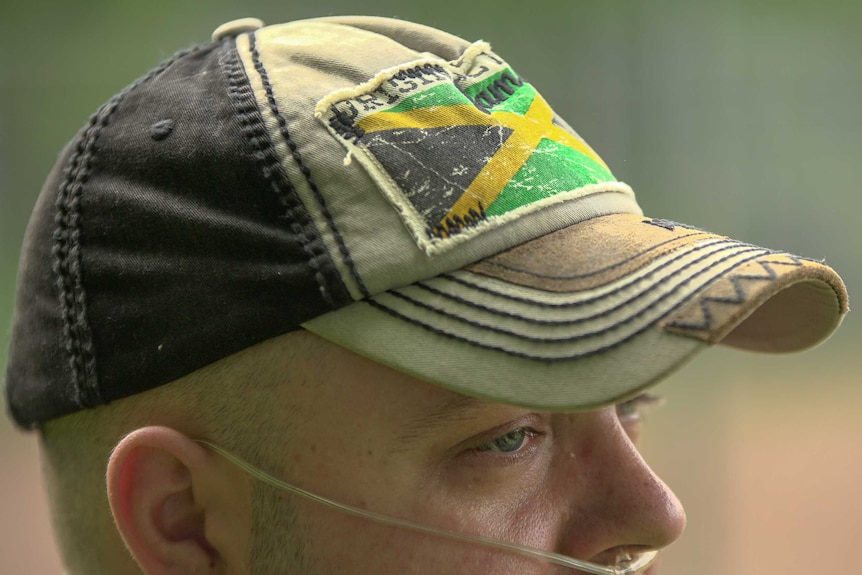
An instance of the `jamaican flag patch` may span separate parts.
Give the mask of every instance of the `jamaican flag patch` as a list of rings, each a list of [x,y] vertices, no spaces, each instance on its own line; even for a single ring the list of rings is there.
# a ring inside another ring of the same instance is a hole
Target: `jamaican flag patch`
[[[600,157],[556,115],[542,96],[483,43],[475,43],[456,61],[422,60],[381,72],[374,79],[353,89],[336,91],[320,102],[316,114],[348,149],[348,159],[357,158],[398,210],[420,247],[431,255],[488,228],[548,204],[602,191],[616,180]]]

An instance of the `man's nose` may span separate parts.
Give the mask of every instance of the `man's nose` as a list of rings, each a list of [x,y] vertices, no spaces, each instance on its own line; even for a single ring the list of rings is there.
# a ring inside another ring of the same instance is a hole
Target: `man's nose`
[[[630,549],[660,549],[675,541],[684,530],[686,519],[681,503],[664,482],[654,473],[641,456],[619,421],[614,408],[608,408],[596,413],[588,449],[571,458],[571,471],[577,478],[580,493],[588,495],[576,502],[573,517],[579,516],[586,521],[579,526],[572,525],[572,540],[581,543],[580,556],[598,563],[612,563],[618,552]],[[578,535],[574,531],[588,529],[588,542]]]

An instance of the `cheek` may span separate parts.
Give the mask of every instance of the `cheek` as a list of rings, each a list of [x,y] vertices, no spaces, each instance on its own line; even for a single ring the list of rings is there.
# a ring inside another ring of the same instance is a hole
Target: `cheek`
[[[552,497],[558,490],[548,490],[545,478],[529,473],[521,473],[521,481],[492,481],[478,470],[457,476],[458,482],[451,475],[431,473],[423,477],[398,468],[399,473],[386,473],[382,467],[372,466],[375,473],[367,474],[368,469],[354,469],[353,481],[337,482],[344,492],[334,493],[327,488],[325,494],[343,502],[371,511],[458,533],[474,534],[546,549],[553,549],[560,523],[559,515],[566,507]],[[321,575],[335,574],[430,574],[473,575],[480,573],[523,575],[546,572],[547,566],[534,560],[477,544],[385,525],[311,502],[294,498],[297,509],[297,527],[306,542],[308,571]]]
[[[567,506],[557,496],[563,491],[552,488],[553,453],[549,445],[542,445],[539,449],[520,460],[506,463],[489,458],[460,461],[440,473],[428,487],[428,492],[432,494],[422,512],[435,519],[435,524],[456,531],[482,535],[500,540],[544,548],[551,542],[560,514]]]
[[[491,480],[480,472],[459,475],[459,479],[468,478],[464,484],[457,482],[427,489],[428,494],[424,499],[422,508],[416,510],[411,517],[422,517],[422,522],[459,533],[479,535],[505,542],[515,543],[541,549],[553,549],[561,533],[564,516],[571,507],[557,496],[566,490],[553,489],[543,464],[535,469],[514,473],[504,482],[498,478]],[[490,550],[477,543],[463,544],[463,548],[475,555],[480,552],[489,553],[498,560],[517,561],[524,573],[531,573],[534,566],[528,560],[501,550]],[[477,573],[494,572],[481,568]],[[457,548],[449,544],[454,553]]]
[[[312,513],[303,522],[304,536],[308,538],[306,547],[308,571],[321,575],[335,574],[354,575],[427,575],[433,573],[452,575],[474,575],[478,573],[493,573],[497,575],[528,575],[546,573],[547,566],[539,562],[470,542],[458,541],[436,535],[424,534],[401,528],[381,525],[372,521],[351,517],[335,511],[302,505],[301,514]]]

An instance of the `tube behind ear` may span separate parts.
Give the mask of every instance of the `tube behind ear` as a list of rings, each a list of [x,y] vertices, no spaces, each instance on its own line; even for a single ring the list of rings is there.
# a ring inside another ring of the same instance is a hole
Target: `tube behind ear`
[[[130,433],[119,442],[110,456],[107,471],[107,487],[109,503],[118,529],[125,543],[146,575],[166,575],[179,572],[194,573],[218,573],[222,562],[218,551],[207,539],[205,517],[208,509],[200,497],[206,494],[206,487],[194,482],[209,464],[206,449],[176,430],[164,427],[146,427]]]

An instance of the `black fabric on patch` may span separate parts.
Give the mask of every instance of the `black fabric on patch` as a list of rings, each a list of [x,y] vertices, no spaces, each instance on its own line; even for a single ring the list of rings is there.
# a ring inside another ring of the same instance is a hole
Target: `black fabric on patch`
[[[507,71],[502,74],[499,78],[488,84],[472,98],[472,102],[481,110],[486,113],[495,106],[503,103],[511,97],[519,87],[525,83],[522,79]]]
[[[360,140],[385,169],[432,229],[441,223],[478,174],[513,133],[512,129],[501,126],[471,126],[467,125],[428,129],[413,128],[386,130],[364,134]]]

